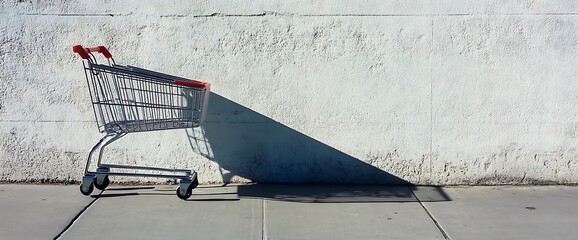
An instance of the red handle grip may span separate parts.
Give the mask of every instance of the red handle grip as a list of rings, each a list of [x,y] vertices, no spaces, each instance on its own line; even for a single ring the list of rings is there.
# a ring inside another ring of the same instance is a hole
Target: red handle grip
[[[185,86],[200,88],[206,88],[208,83],[206,82],[191,80],[193,81],[181,80],[174,80],[174,84]]]
[[[84,48],[80,45],[74,45],[72,49],[74,53],[78,53],[83,59],[88,59],[89,57],[89,53],[94,52],[98,52],[102,54],[106,58],[112,58],[112,56],[110,52],[104,46],[100,46],[88,48]]]

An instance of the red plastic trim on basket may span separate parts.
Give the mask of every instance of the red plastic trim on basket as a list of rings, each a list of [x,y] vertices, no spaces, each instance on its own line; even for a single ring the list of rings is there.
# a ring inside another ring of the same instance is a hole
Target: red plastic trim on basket
[[[89,57],[88,51],[87,53],[86,50],[80,45],[74,45],[72,49],[74,53],[78,53],[81,57],[83,59],[88,59]]]
[[[98,48],[98,51],[96,52],[100,52],[104,57],[108,59],[108,58],[112,58],[112,54],[108,51],[106,47],[102,46],[98,46],[94,48]]]
[[[197,81],[193,80],[191,81],[185,80],[174,80],[174,84],[185,86],[200,88],[206,88],[207,84],[209,83],[206,82]]]
[[[106,47],[102,46],[93,47],[89,48],[85,48],[80,45],[74,45],[72,49],[74,53],[78,53],[83,59],[88,59],[89,57],[89,53],[94,52],[98,52],[104,55],[105,58],[112,58],[112,56],[110,52],[108,51]]]

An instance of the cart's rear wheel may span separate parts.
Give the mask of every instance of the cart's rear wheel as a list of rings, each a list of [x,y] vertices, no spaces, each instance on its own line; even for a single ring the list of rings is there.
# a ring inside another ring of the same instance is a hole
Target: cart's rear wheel
[[[106,175],[101,184],[98,183],[97,178],[94,182],[94,186],[98,189],[101,190],[105,190],[108,185],[110,184],[110,180],[109,180],[108,176],[107,177]]]
[[[196,176],[195,178],[192,182],[189,188],[190,188],[191,192],[192,190],[192,189],[196,188],[199,184],[198,179]]]
[[[88,185],[88,187],[83,187],[83,184],[80,185],[80,190],[82,194],[87,196],[91,194],[93,190],[94,189],[92,184]]]
[[[187,200],[192,194],[192,189],[191,187],[187,188],[186,193],[184,195],[181,193],[181,189],[179,186],[176,191],[177,196],[181,199],[183,200]]]

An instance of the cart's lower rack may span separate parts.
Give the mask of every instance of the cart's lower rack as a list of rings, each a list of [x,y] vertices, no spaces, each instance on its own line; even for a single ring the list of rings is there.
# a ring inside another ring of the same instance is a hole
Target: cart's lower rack
[[[130,173],[120,173],[108,172],[108,175],[127,176],[148,176],[162,178],[175,178],[190,177],[193,171],[189,169],[180,169],[164,168],[154,167],[138,166],[126,165],[106,164],[100,164],[100,168],[117,168],[124,169],[147,170],[154,171],[177,172],[183,172],[187,175],[175,175],[153,174]],[[100,172],[88,172],[89,174],[92,173],[96,174]]]
[[[178,197],[185,200],[191,196],[192,190],[198,186],[198,182],[197,173],[189,169],[177,169],[140,166],[121,165],[111,164],[100,164],[96,172],[88,171],[84,175],[82,183],[80,187],[81,192],[85,195],[89,195],[93,190],[93,186],[100,190],[105,190],[110,183],[108,176],[118,176],[141,177],[165,178],[180,179],[179,186],[176,192]],[[152,171],[172,172],[185,173],[183,174],[161,174],[141,173],[119,172],[111,172],[110,168],[123,169],[143,170]]]

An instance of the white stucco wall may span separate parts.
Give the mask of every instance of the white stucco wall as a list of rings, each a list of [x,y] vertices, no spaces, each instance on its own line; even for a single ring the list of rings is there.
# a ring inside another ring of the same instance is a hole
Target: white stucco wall
[[[578,183],[578,1],[523,0],[359,1],[172,1],[88,1],[56,2],[0,1],[0,181],[59,181],[80,180],[88,151],[100,137],[95,124],[80,58],[70,51],[74,44],[107,46],[118,62],[212,82],[213,93],[206,123],[202,128],[130,134],[108,147],[105,162],[197,169],[201,182],[323,182],[453,184],[497,184]]]

